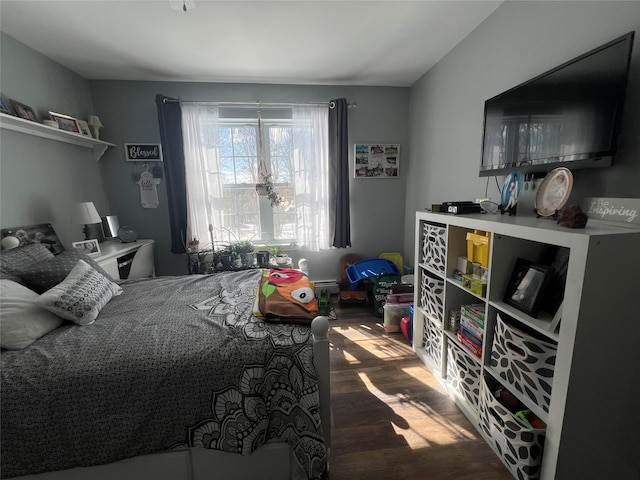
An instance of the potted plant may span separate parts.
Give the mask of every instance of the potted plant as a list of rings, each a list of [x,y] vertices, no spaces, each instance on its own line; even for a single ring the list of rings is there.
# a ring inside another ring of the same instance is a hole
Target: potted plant
[[[236,256],[240,258],[241,263],[243,267],[248,267],[253,265],[255,257],[254,252],[254,246],[249,240],[245,240],[236,242],[230,245],[232,251]]]
[[[230,246],[225,246],[216,252],[216,258],[217,260],[215,265],[217,265],[218,260],[224,268],[228,268],[233,266],[233,262],[234,254]]]
[[[279,193],[275,191],[274,186],[272,179],[271,174],[267,174],[265,175],[261,175],[260,182],[256,184],[256,190],[259,196],[267,196],[271,203],[271,206],[274,207],[281,205],[284,199]]]

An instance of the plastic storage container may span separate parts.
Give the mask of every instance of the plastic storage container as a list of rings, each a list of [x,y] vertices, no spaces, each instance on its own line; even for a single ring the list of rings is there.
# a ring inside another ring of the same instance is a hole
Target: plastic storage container
[[[490,233],[475,230],[474,233],[469,232],[466,237],[467,243],[467,255],[468,261],[480,263],[484,268],[488,267],[489,261]]]
[[[388,303],[383,306],[384,312],[384,328],[387,333],[401,332],[401,322],[402,318],[408,316],[410,304],[409,303],[403,304],[390,304]]]

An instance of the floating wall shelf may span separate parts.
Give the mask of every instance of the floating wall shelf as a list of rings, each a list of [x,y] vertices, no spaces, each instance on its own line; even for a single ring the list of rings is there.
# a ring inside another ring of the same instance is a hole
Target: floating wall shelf
[[[92,149],[94,161],[98,161],[107,149],[107,148],[116,146],[114,144],[95,139],[75,133],[69,132],[17,117],[6,114],[0,113],[0,128],[16,131],[22,133],[39,137]]]

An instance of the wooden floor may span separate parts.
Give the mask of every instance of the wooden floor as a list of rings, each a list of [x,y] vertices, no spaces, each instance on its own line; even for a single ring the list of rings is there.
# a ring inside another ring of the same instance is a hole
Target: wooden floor
[[[330,459],[330,480],[380,479],[385,480],[440,480],[444,479],[467,480],[509,480],[513,478],[438,382],[415,355],[403,334],[388,334],[384,332],[381,319],[374,316],[371,307],[336,307],[338,319],[331,323],[330,339],[331,347],[331,398],[333,413],[333,426]]]

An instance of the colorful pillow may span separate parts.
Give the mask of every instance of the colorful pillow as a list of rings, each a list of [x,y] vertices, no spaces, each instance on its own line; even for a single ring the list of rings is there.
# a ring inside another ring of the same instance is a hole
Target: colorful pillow
[[[83,260],[79,260],[67,277],[63,281],[41,295],[36,303],[46,309],[62,318],[69,320],[80,325],[87,325],[93,323],[102,309],[113,297],[122,293],[122,288],[103,275]]]
[[[24,269],[34,264],[44,262],[54,258],[54,254],[43,244],[37,243],[35,244],[30,244],[4,251],[0,255],[0,272],[4,274],[8,274],[20,276],[19,273]]]
[[[1,333],[0,346],[5,349],[24,349],[46,334],[55,329],[63,323],[62,319],[42,308],[35,303],[39,295],[26,287],[10,280],[2,279],[0,283],[0,327]]]
[[[50,289],[61,282],[68,276],[80,259],[92,267],[109,280],[114,281],[88,254],[76,249],[71,249],[63,252],[48,261],[37,263],[21,270],[18,274],[26,285],[37,293],[42,293]]]

